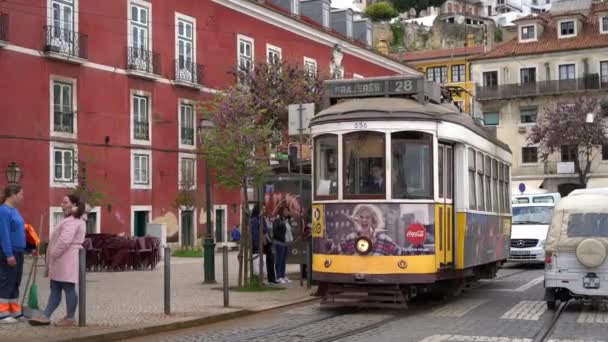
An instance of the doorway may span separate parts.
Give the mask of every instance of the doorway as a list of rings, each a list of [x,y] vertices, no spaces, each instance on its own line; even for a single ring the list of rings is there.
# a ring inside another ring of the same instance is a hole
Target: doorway
[[[134,236],[138,237],[142,237],[146,235],[146,228],[147,224],[149,221],[149,211],[141,211],[137,210],[139,211],[134,211]]]
[[[181,221],[180,225],[181,237],[180,235],[181,246],[186,246],[190,247],[194,245],[193,237],[194,233],[194,212],[191,210],[181,210]]]
[[[227,235],[227,205],[215,205],[214,208],[215,216],[214,214],[215,234],[215,239],[216,243],[221,242],[228,242]]]

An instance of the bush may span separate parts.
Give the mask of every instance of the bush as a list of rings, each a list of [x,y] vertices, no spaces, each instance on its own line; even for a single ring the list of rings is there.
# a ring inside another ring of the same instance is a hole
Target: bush
[[[199,248],[189,248],[191,249],[186,248],[183,248],[175,250],[172,252],[172,256],[177,257],[185,257],[198,258],[202,258],[203,256],[203,251]]]
[[[395,17],[399,14],[395,9],[392,4],[385,2],[380,2],[367,6],[365,10],[366,15],[373,21],[384,21],[389,20]]]

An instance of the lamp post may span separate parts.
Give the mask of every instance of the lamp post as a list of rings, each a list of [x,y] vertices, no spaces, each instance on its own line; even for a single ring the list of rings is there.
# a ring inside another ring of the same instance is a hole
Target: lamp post
[[[19,184],[21,179],[23,175],[23,171],[15,162],[11,162],[7,167],[5,171],[5,173],[7,180],[8,185],[12,184]]]
[[[212,283],[216,283],[215,276],[215,245],[213,237],[213,227],[211,219],[211,185],[208,160],[205,157],[205,181],[206,203],[206,212],[207,232],[205,236],[203,245],[204,255],[204,283],[210,284]],[[207,134],[213,129],[214,125],[210,120],[205,119],[201,119],[198,128],[198,133],[202,145],[203,139],[202,140],[203,135]]]

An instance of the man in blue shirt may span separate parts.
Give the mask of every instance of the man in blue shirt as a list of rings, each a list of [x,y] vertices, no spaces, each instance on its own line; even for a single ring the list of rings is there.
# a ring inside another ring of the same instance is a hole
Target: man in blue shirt
[[[0,207],[0,324],[8,324],[17,323],[17,319],[22,316],[22,310],[18,301],[20,285],[23,271],[24,251],[26,247],[26,242],[24,221],[16,207],[22,203],[23,199],[23,191],[19,185],[8,185],[4,190],[4,197],[3,203]]]
[[[231,232],[231,235],[232,241],[236,242],[240,241],[240,238],[241,234],[237,223],[233,228]]]

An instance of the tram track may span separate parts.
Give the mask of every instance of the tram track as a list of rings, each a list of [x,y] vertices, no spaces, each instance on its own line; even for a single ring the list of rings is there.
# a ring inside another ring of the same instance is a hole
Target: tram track
[[[572,301],[570,299],[569,301],[560,303],[560,304],[547,324],[543,325],[543,327],[537,332],[533,338],[533,342],[545,342],[549,340],[549,338],[555,329],[558,321],[561,316],[563,312]]]

